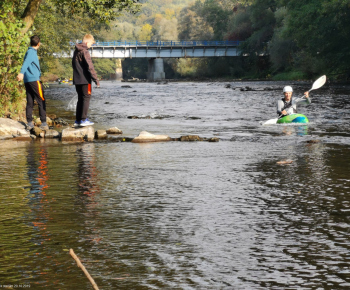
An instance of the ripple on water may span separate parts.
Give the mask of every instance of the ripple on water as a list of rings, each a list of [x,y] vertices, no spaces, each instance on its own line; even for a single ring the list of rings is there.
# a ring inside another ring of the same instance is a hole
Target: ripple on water
[[[266,87],[266,83],[232,83],[235,90],[226,88],[224,83],[180,83],[161,86],[150,83],[132,83],[133,90],[122,89],[121,84],[104,82],[100,90],[95,90],[91,104],[91,117],[96,123],[96,128],[119,127],[126,136],[134,136],[143,130],[158,134],[167,134],[173,137],[194,134],[208,137],[217,136],[222,140],[218,143],[196,142],[177,142],[146,144],[118,143],[98,143],[68,144],[40,142],[26,143],[7,141],[0,147],[0,208],[2,213],[0,231],[0,280],[9,283],[30,283],[34,289],[87,289],[91,286],[69,255],[68,250],[73,248],[100,287],[110,289],[346,289],[350,283],[349,264],[349,187],[348,167],[350,155],[348,118],[327,117],[327,111],[336,110],[342,117],[349,107],[341,95],[324,90],[314,95],[313,105],[302,109],[313,122],[306,126],[260,126],[259,121],[275,117],[275,101],[280,97],[281,83],[271,84],[277,89],[266,92],[241,92],[238,87],[246,85],[256,88]],[[75,95],[74,87],[64,87],[59,90],[48,90],[53,103],[60,104],[64,108]],[[171,118],[127,119],[132,116],[171,116]],[[281,165],[276,162],[291,159],[289,164]],[[66,118],[75,118],[69,111]],[[297,90],[304,92],[301,83]]]

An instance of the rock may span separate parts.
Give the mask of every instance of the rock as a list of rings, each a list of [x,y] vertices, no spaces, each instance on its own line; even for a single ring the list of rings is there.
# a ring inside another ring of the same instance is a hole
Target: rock
[[[209,138],[208,141],[209,142],[219,142],[220,139],[216,137],[211,137],[213,138]]]
[[[42,130],[38,127],[34,126],[36,127],[33,127],[30,131],[31,133],[37,137],[39,137],[43,138],[45,136],[45,132],[43,135],[42,132],[43,134],[43,130]]]
[[[60,135],[59,132],[55,130],[50,129],[48,130],[47,130],[45,134],[45,138],[51,138],[49,139],[55,138],[59,138]]]
[[[97,130],[95,133],[95,139],[99,139],[99,140],[103,139],[107,139],[108,136],[106,130]]]
[[[154,142],[158,142],[171,141],[171,138],[167,135],[155,135],[145,131],[142,131],[137,137],[132,140],[133,143],[137,143]]]
[[[306,143],[313,144],[319,143],[321,141],[319,140],[315,139],[317,140],[310,140],[306,141]]]
[[[117,142],[132,142],[134,138],[127,137],[115,136],[111,135],[113,136],[109,136],[107,137],[108,141]]]
[[[93,141],[94,137],[94,130],[92,126],[87,126],[85,127],[76,129],[72,128],[67,128],[63,130],[62,131],[61,140],[64,141]]]
[[[25,128],[26,126],[17,121],[11,119],[5,118],[0,118],[0,137],[5,137],[5,138],[9,137],[20,136],[30,136],[30,134]]]
[[[51,118],[47,116],[46,118],[46,122],[48,125],[49,126],[53,126],[53,122]],[[40,119],[41,118],[38,118],[34,121],[35,125],[40,126],[42,123]]]
[[[121,88],[131,88],[131,86],[129,85],[125,85],[121,86]]]
[[[282,165],[294,163],[293,162],[292,160],[284,160],[282,161],[278,161],[277,164]]]
[[[189,142],[196,141],[203,141],[203,138],[202,138],[197,135],[190,135],[186,136],[181,136],[180,141],[191,141]]]
[[[106,130],[106,133],[109,134],[121,134],[123,133],[119,128],[115,127],[111,128],[110,128]]]
[[[69,124],[61,118],[56,118],[55,117],[54,122],[56,125],[68,126]]]
[[[190,116],[191,117],[187,117],[186,120],[197,120],[202,119],[200,117]]]
[[[226,83],[225,88],[231,88],[231,84],[227,84]]]

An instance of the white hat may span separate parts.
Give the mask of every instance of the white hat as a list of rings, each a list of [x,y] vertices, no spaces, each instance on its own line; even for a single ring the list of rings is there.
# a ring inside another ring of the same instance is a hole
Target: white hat
[[[291,86],[285,86],[283,89],[284,94],[286,92],[293,92],[293,90]]]

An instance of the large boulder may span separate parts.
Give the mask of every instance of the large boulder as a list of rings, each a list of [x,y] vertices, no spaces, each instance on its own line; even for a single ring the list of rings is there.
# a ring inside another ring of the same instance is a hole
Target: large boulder
[[[89,126],[85,127],[76,129],[72,128],[69,128],[62,130],[61,140],[64,141],[93,141],[95,133],[93,128],[92,126]]]
[[[25,125],[17,121],[11,119],[5,118],[0,118],[0,136],[4,138],[9,137],[17,137],[19,136],[26,137],[30,136],[30,133],[25,129],[26,127]]]
[[[133,143],[139,143],[154,142],[158,142],[171,141],[172,139],[167,135],[155,135],[145,131],[142,131],[139,135],[132,140]]]

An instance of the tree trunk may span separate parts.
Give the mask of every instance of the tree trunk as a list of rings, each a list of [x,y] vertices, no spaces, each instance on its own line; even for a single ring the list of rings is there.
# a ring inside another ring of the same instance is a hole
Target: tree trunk
[[[25,23],[25,26],[22,31],[23,33],[23,34],[27,32],[33,24],[34,22],[34,20],[38,12],[40,4],[41,4],[42,0],[29,0],[27,5],[25,9],[21,18],[22,18]]]

